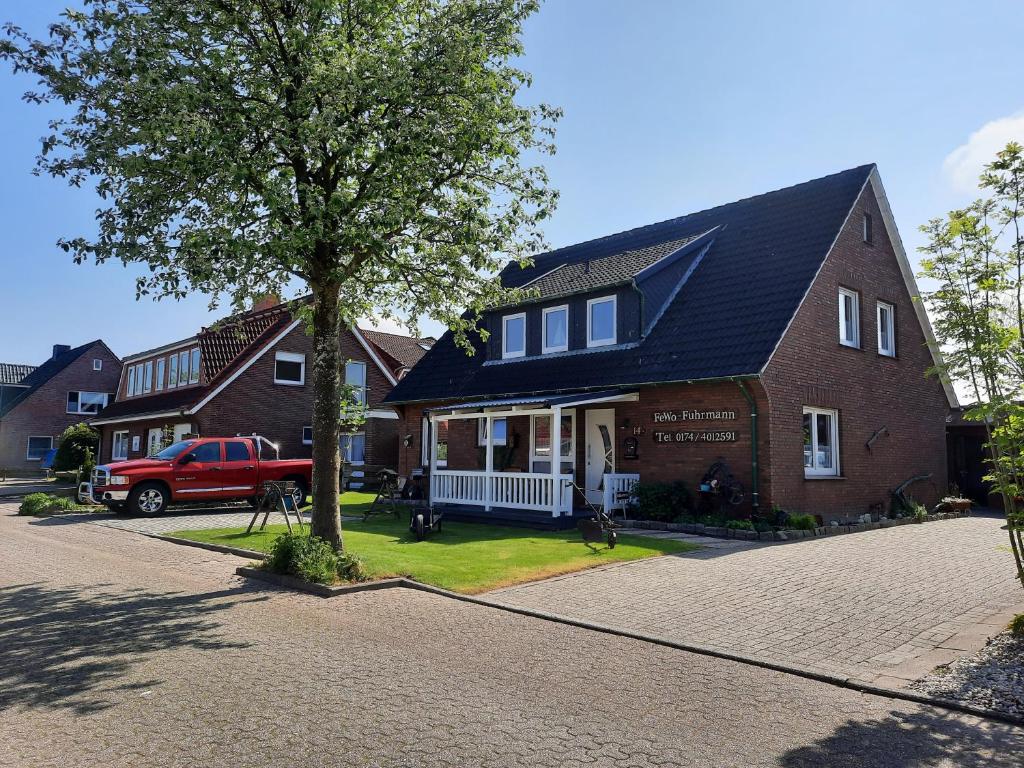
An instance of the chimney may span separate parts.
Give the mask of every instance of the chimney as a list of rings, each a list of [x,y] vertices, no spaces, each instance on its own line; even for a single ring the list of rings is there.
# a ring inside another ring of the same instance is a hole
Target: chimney
[[[52,358],[55,359],[67,352],[71,349],[70,345],[56,344],[52,346]]]
[[[252,311],[257,312],[263,311],[271,308],[281,303],[281,297],[275,293],[270,294],[267,294],[255,301]]]

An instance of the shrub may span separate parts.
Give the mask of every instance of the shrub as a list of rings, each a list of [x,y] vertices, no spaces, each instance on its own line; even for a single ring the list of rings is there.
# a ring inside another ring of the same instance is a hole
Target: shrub
[[[273,544],[264,567],[273,572],[295,576],[315,583],[330,584],[340,579],[351,581],[359,581],[365,579],[365,571],[360,560],[354,556],[346,553],[337,554],[328,542],[318,537],[292,533],[285,533],[278,537]]]
[[[1024,613],[1014,616],[1008,627],[1012,635],[1024,638]]]
[[[84,423],[79,423],[69,427],[64,431],[59,439],[57,451],[54,458],[53,467],[54,471],[76,471],[94,456],[98,445],[98,435],[95,429]]]
[[[787,523],[787,527],[797,530],[813,530],[817,525],[815,517],[809,514],[790,514]]]
[[[77,508],[75,501],[67,497],[60,497],[40,492],[27,495],[23,500],[18,511],[18,515],[37,516],[59,511],[71,511]]]
[[[749,520],[742,520],[732,519],[726,521],[724,525],[727,529],[748,530],[754,530],[754,524]]]
[[[673,521],[686,514],[691,507],[691,497],[689,491],[684,483],[680,481],[670,483],[637,483],[634,491],[641,516],[645,519],[660,521]]]

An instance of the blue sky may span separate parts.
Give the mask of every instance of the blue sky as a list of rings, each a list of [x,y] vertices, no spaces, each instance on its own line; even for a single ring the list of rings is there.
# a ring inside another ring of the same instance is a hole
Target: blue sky
[[[916,226],[972,198],[970,184],[982,161],[1011,136],[1024,141],[1024,95],[1018,79],[1024,18],[1018,2],[684,2],[680,0],[549,0],[527,26],[525,66],[535,77],[528,99],[560,105],[565,111],[558,135],[559,153],[547,163],[562,203],[545,230],[552,246],[560,246],[650,223],[869,162],[877,162],[908,251],[921,243]],[[36,363],[47,357],[52,343],[76,344],[101,336],[122,356],[189,334],[214,320],[200,294],[181,302],[134,301],[134,271],[115,264],[78,266],[54,246],[59,237],[92,232],[96,198],[90,190],[70,190],[60,181],[30,175],[49,110],[19,101],[32,80],[0,69],[0,297],[3,314],[0,361]],[[0,1],[0,16],[40,34],[66,3]]]

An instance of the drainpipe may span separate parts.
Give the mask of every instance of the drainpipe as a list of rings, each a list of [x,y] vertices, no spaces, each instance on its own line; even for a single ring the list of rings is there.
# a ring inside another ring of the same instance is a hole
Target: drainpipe
[[[736,379],[736,383],[750,407],[751,429],[751,469],[752,475],[751,488],[752,516],[757,517],[759,513],[759,467],[758,444],[758,413],[755,399],[746,386],[743,380]]]

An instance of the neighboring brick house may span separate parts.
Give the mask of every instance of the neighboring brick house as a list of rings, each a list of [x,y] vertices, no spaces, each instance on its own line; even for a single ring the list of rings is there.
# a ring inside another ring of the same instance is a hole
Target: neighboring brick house
[[[287,305],[270,300],[243,314],[229,317],[191,337],[127,357],[116,400],[93,424],[102,430],[101,458],[103,462],[147,456],[158,444],[188,435],[260,434],[279,445],[282,458],[299,458],[311,456],[312,383],[308,373],[314,348],[301,320],[292,317]],[[380,404],[399,378],[425,353],[433,339],[402,341],[403,337],[355,328],[341,332],[340,349],[346,363],[345,380],[362,388],[367,410],[366,422],[357,433],[343,437],[344,456],[353,467],[354,485],[378,467],[396,467],[398,446],[397,413]]]
[[[87,420],[103,410],[108,403],[113,401],[121,371],[121,361],[100,339],[72,348],[67,345],[54,345],[50,359],[38,366],[0,363],[0,468],[14,472],[39,471],[42,460],[50,449],[57,447],[60,435],[70,426]]]
[[[403,418],[402,473],[428,475],[431,501],[500,514],[538,510],[551,517],[567,517],[582,499],[565,490],[572,479],[597,504],[620,502],[631,484],[683,481],[696,497],[712,464],[722,459],[743,488],[730,505],[713,493],[700,499],[730,514],[769,513],[772,506],[844,520],[888,508],[892,491],[911,478],[910,494],[931,504],[947,490],[944,424],[955,397],[951,389],[925,373],[936,361],[935,341],[875,165],[869,165],[704,211],[543,254],[525,269],[510,264],[501,274],[504,285],[531,289],[533,296],[519,305],[495,309],[483,318],[487,341],[474,334],[475,355],[467,356],[447,333],[386,399]],[[561,440],[551,440],[552,424],[560,424]]]

